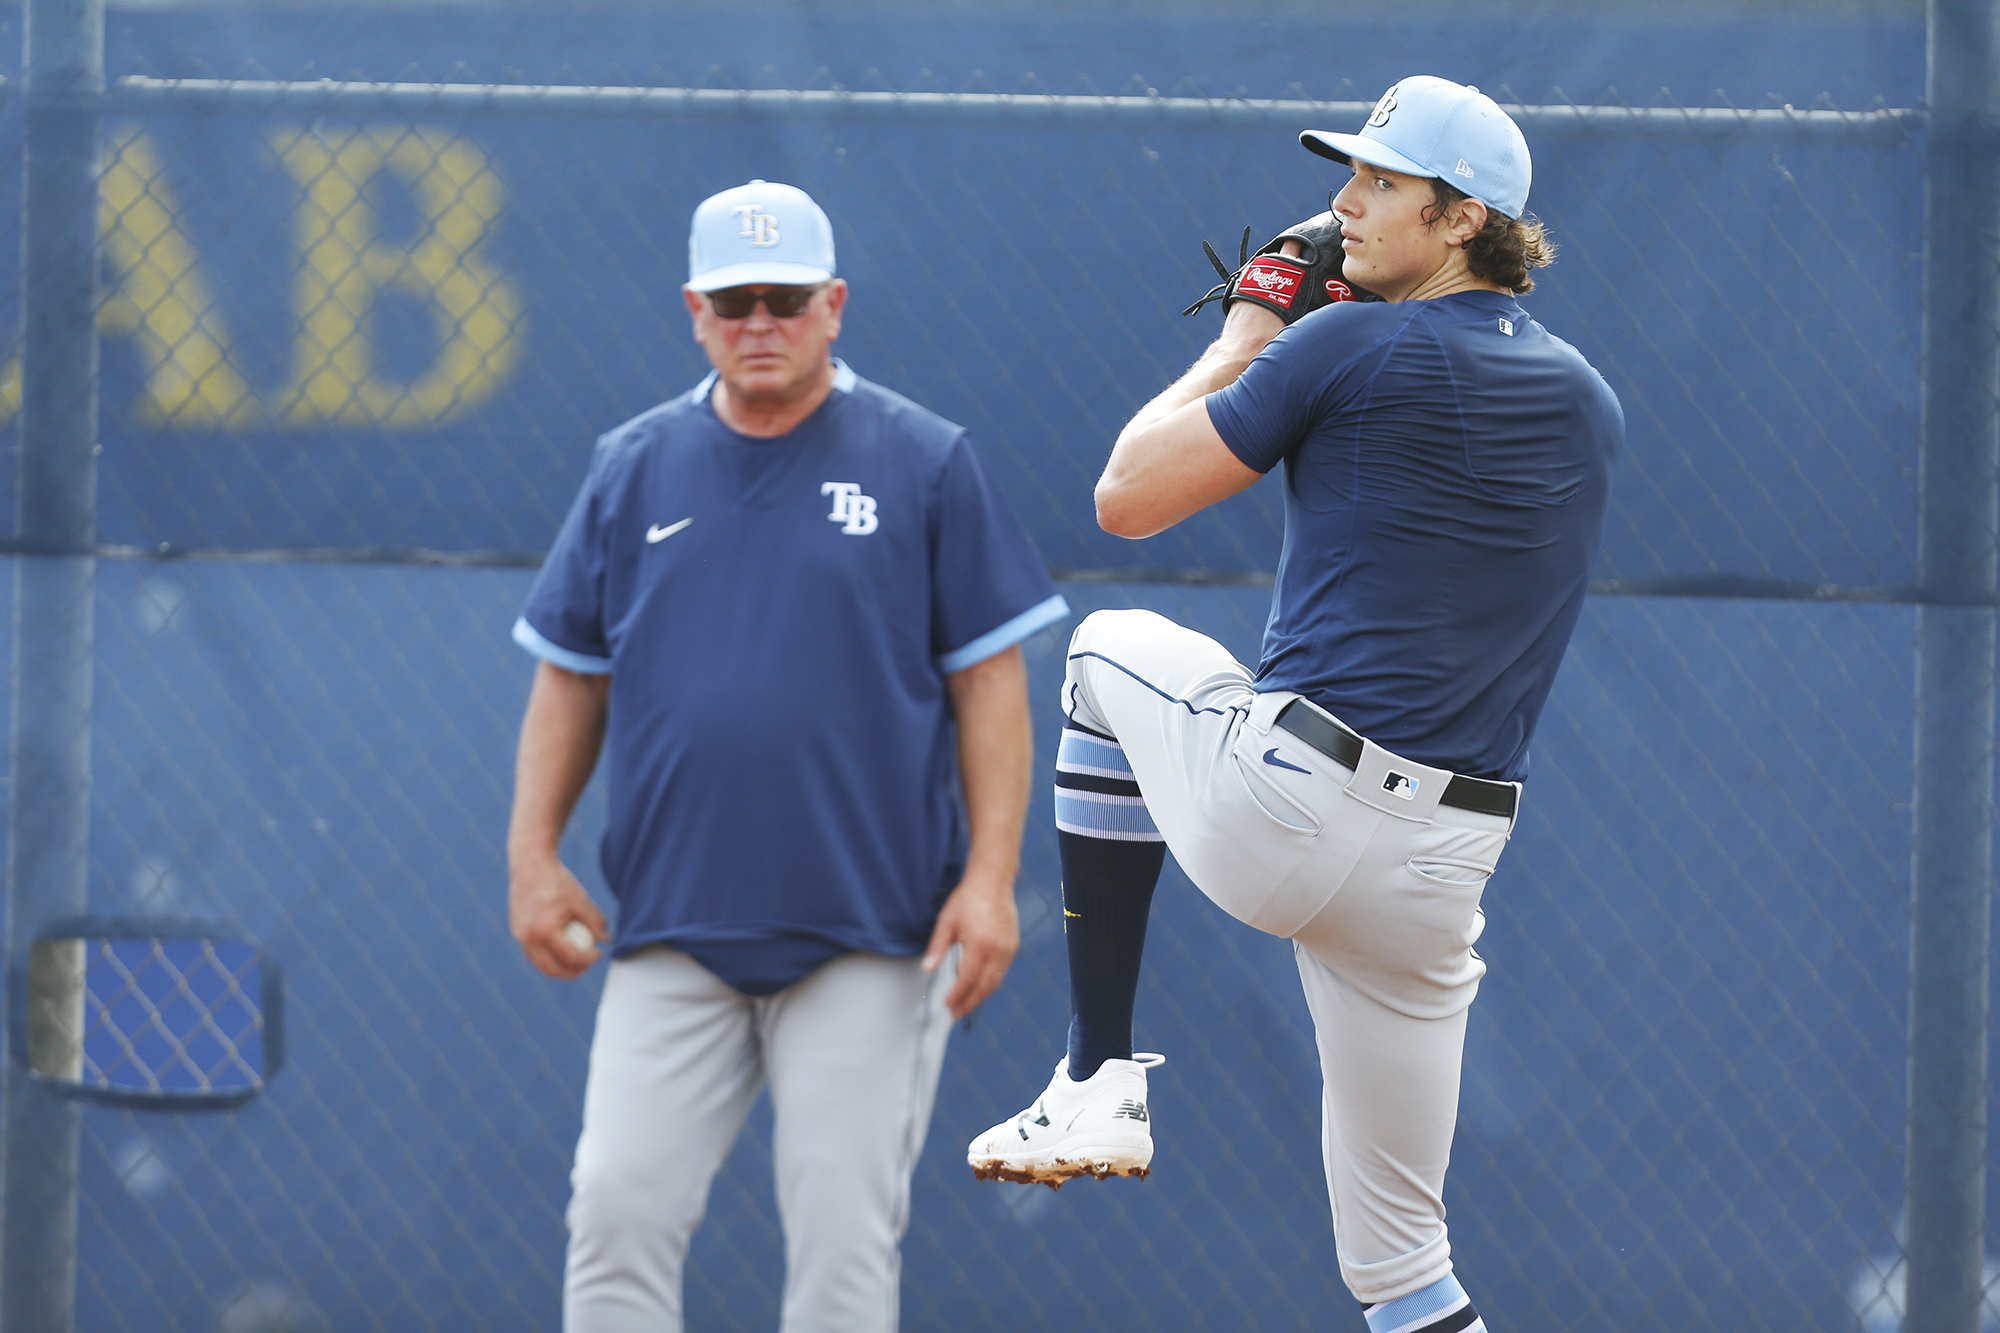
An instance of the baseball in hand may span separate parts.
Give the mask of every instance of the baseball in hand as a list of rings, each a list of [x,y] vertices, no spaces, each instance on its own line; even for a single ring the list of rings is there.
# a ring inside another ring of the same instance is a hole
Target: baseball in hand
[[[563,933],[568,942],[578,950],[595,950],[596,942],[590,930],[582,921],[573,919],[564,928]]]

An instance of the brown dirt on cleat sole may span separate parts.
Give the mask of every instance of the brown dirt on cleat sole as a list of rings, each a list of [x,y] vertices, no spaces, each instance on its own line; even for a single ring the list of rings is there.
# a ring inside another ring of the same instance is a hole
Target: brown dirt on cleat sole
[[[1151,1174],[1150,1168],[1133,1168],[1122,1170],[1110,1166],[1096,1167],[1064,1163],[1032,1170],[1022,1170],[997,1164],[970,1168],[976,1180],[994,1180],[1025,1184],[1044,1184],[1056,1192],[1067,1181],[1088,1175],[1099,1180],[1122,1176],[1143,1180]]]
[[[1015,1169],[996,1164],[987,1166],[971,1168],[976,1180],[993,1180],[1024,1184],[1045,1184],[1052,1190],[1059,1190],[1062,1184],[1074,1176],[1066,1175],[1055,1175]]]

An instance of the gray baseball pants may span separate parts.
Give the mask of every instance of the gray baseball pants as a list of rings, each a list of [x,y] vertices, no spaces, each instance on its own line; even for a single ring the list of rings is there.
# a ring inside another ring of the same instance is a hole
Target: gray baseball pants
[[[836,959],[771,997],[746,998],[682,952],[656,947],[611,964],[600,1003],[572,1181],[564,1307],[565,1333],[681,1333],[683,1265],[715,1176],[761,1087],[768,1084],[773,1102],[775,1179],[787,1255],[781,1326],[785,1333],[892,1333],[898,1322],[901,1240],[907,1225],[911,1179],[927,1129],[951,1020],[943,1005],[955,966],[925,974],[918,959],[854,953]]]
[[[1410,763],[1366,742],[1356,769],[1348,769],[1273,723],[1294,692],[1254,693],[1251,675],[1216,642],[1148,611],[1100,611],[1082,621],[1071,641],[1063,701],[1071,720],[1120,742],[1154,823],[1187,876],[1218,906],[1253,927],[1291,940],[1316,1034],[1324,1082],[1323,1150],[1342,1277],[1359,1300],[1382,1303],[1428,1286],[1452,1270],[1441,1192],[1456,1118],[1466,1014],[1486,965],[1471,948],[1483,924],[1479,898],[1511,832],[1512,820],[1438,804],[1451,773]]]

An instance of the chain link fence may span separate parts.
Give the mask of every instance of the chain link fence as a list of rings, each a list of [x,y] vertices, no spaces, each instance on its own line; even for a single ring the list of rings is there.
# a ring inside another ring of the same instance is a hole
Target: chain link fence
[[[1136,98],[1029,113],[1003,97],[776,93],[711,108],[679,90],[321,90],[129,81],[112,90],[102,135],[103,361],[88,897],[97,916],[220,920],[284,970],[284,1062],[248,1101],[198,1112],[90,1103],[80,1113],[77,1327],[98,1330],[536,1329],[555,1324],[568,1172],[598,976],[565,986],[534,974],[506,934],[501,837],[528,663],[506,633],[599,434],[704,374],[680,301],[686,220],[699,198],[754,175],[801,184],[827,207],[853,294],[839,351],[856,370],[968,425],[1076,610],[1143,605],[1205,630],[1254,662],[1281,523],[1269,484],[1137,545],[1096,530],[1089,490],[1119,424],[1196,355],[1215,325],[1177,312],[1210,283],[1199,242],[1274,231],[1325,206],[1326,171],[1295,146],[1294,108]],[[1527,306],[1606,373],[1630,421],[1598,582],[1541,729],[1521,833],[1492,885],[1449,1206],[1461,1271],[1493,1328],[1889,1330],[1899,1323],[1916,640],[1922,159],[1909,112],[1592,104],[1527,112],[1539,213],[1564,249]],[[1137,1027],[1172,1062],[1154,1077],[1159,1154],[1151,1180],[1043,1191],[974,1184],[962,1143],[1043,1081],[1067,1014],[1054,836],[1034,820],[1021,874],[1024,948],[1006,987],[954,1037],[906,1245],[906,1328],[1363,1328],[1338,1279],[1318,1160],[1317,1063],[1285,945],[1227,921],[1171,868],[1159,897]],[[771,1328],[782,1259],[761,1109],[718,1182],[688,1277],[691,1328]],[[91,965],[91,1021],[138,1037],[147,1007],[129,1002],[138,954],[107,944]],[[1062,628],[1027,644],[1044,747],[1053,739]],[[572,828],[568,859],[594,887],[595,790]],[[0,369],[0,414],[19,409],[19,360]],[[21,114],[0,111],[6,161],[20,161]],[[209,949],[208,974],[236,976],[247,955]],[[18,283],[0,290],[0,329],[18,325]],[[0,218],[19,216],[19,180],[4,174]],[[1311,111],[1341,129],[1359,117],[1344,103]]]

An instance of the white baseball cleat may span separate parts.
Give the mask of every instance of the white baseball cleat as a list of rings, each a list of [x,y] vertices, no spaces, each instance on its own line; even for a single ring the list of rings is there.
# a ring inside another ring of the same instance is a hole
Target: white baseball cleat
[[[967,1151],[974,1178],[1046,1184],[1054,1189],[1075,1176],[1148,1176],[1153,1149],[1147,1100],[1147,1069],[1165,1062],[1160,1054],[1136,1053],[1133,1059],[1107,1059],[1090,1078],[1077,1083],[1068,1076],[1066,1058],[1058,1063],[1049,1086],[1030,1108],[974,1138]]]

